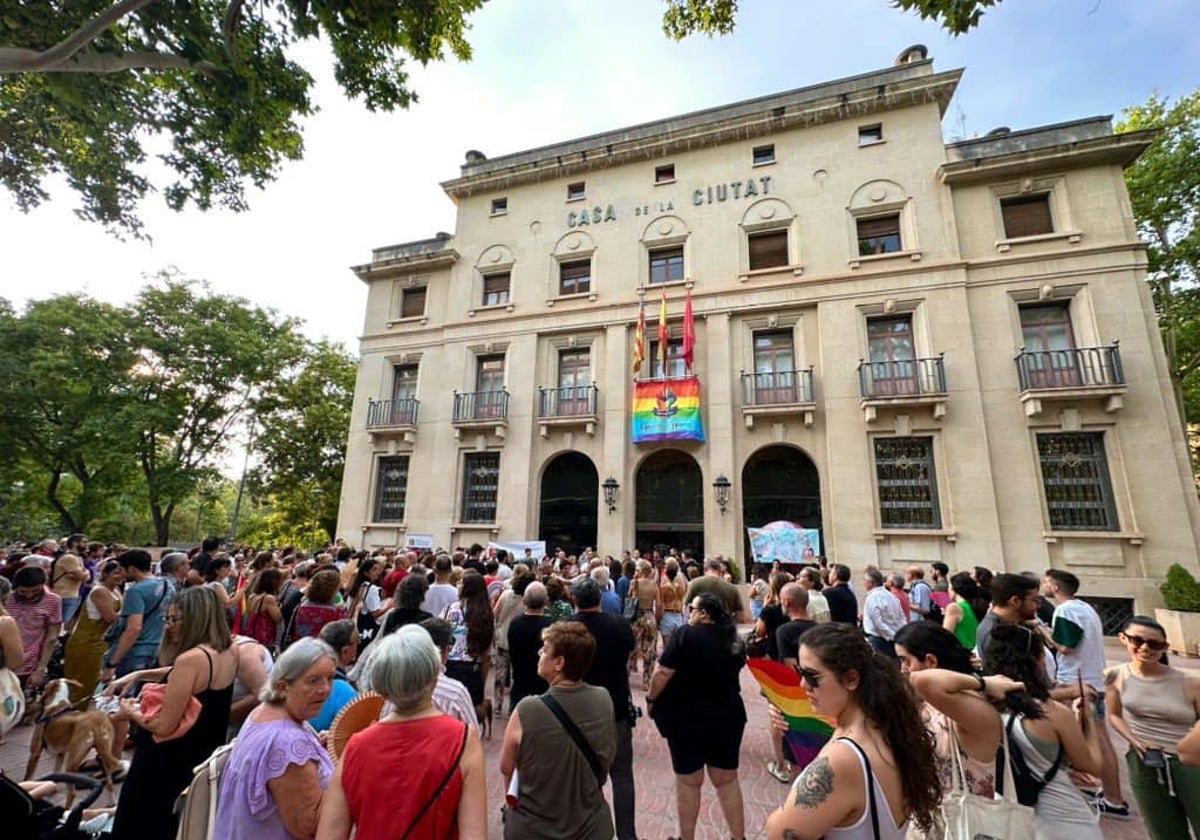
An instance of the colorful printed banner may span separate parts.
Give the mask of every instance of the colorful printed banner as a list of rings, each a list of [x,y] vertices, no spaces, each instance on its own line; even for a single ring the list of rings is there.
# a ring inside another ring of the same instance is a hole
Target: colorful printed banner
[[[786,664],[768,659],[753,658],[748,661],[748,667],[760,686],[763,694],[784,716],[790,728],[784,739],[792,753],[792,762],[799,771],[811,763],[831,736],[835,723],[832,719],[817,714],[814,710],[797,672]]]
[[[815,563],[817,558],[821,553],[820,534],[818,529],[807,529],[788,521],[780,520],[766,524],[760,528],[747,528],[753,556],[756,562],[772,562],[777,559],[781,561],[793,563]]]
[[[703,442],[705,438],[701,419],[700,400],[700,382],[697,377],[640,381],[635,384],[632,430],[633,444],[687,440]]]

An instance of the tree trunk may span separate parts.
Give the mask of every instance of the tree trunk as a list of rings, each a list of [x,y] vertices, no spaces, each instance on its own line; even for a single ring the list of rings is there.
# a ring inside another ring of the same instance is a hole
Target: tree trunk
[[[57,490],[60,484],[62,472],[56,471],[51,473],[51,478],[46,491],[46,497],[49,503],[60,517],[60,522],[64,531],[70,533],[77,533],[79,529],[76,519],[57,497]]]
[[[168,506],[165,511],[156,499],[151,499],[150,506],[155,532],[155,545],[162,547],[168,546],[169,540],[169,532],[170,516],[173,511],[173,506]]]

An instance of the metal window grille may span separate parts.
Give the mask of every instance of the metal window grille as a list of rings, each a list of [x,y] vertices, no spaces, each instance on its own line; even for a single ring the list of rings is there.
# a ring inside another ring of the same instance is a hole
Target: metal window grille
[[[891,437],[875,439],[876,478],[880,509],[880,523],[883,528],[912,529],[935,529],[941,527],[933,454],[932,437]]]
[[[1092,432],[1038,434],[1037,443],[1050,526],[1051,530],[1084,531],[1118,531],[1118,521],[1105,453],[1102,433]]]
[[[1081,600],[1085,601],[1096,610],[1101,619],[1104,636],[1114,636],[1123,631],[1134,614],[1134,599],[1128,598],[1081,596]]]
[[[408,477],[409,458],[405,456],[380,457],[375,497],[374,522],[404,522]]]
[[[499,469],[499,453],[487,452],[485,453],[467,453],[464,458],[464,472],[462,506],[462,522],[467,523],[492,523],[496,521]]]

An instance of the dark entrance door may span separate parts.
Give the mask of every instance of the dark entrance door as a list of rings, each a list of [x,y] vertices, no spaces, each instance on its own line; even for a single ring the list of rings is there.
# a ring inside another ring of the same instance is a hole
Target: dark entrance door
[[[746,558],[752,555],[744,527],[760,527],[772,521],[787,520],[806,528],[820,528],[822,524],[819,475],[815,464],[806,454],[792,447],[776,445],[763,448],[754,453],[744,465],[742,476],[743,518],[743,539]],[[822,552],[826,548],[822,532]]]
[[[702,475],[699,466],[691,456],[678,450],[662,450],[647,457],[639,467],[636,478],[636,547],[645,552],[664,546],[693,551],[700,558],[704,553]]]
[[[561,547],[569,554],[578,555],[585,546],[596,547],[599,482],[597,470],[588,457],[577,452],[569,452],[558,456],[546,467],[541,480],[539,529],[538,539],[545,540],[548,553],[552,554]]]

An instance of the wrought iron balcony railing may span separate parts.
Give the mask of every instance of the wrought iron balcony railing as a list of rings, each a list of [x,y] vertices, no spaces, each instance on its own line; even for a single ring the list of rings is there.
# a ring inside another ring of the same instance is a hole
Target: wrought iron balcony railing
[[[863,399],[881,399],[943,395],[947,394],[943,356],[929,358],[872,362],[862,361],[858,368],[860,393]]]
[[[397,398],[392,400],[369,401],[367,424],[368,429],[399,426],[416,426],[418,420],[419,400],[412,398]]]
[[[1043,351],[1021,351],[1015,358],[1021,390],[1115,387],[1125,385],[1125,380],[1118,345]]]
[[[509,398],[509,393],[505,390],[495,390],[464,393],[454,392],[453,422],[464,423],[475,421],[502,421],[507,419]]]
[[[573,386],[557,388],[538,388],[538,417],[544,419],[595,416],[598,410],[598,387],[594,384],[583,386]]]
[[[792,370],[742,374],[743,407],[808,404],[815,402],[812,368],[804,370]]]

